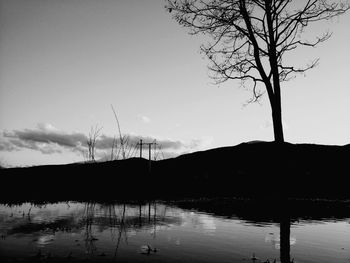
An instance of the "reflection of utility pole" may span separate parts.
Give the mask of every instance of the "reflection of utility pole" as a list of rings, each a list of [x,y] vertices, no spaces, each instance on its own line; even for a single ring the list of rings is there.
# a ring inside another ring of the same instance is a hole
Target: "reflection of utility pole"
[[[142,216],[141,204],[139,204],[139,227],[143,226],[142,225],[142,217],[141,214]]]
[[[149,201],[148,206],[149,206],[148,209],[149,210],[148,213],[148,222],[152,221],[151,220],[151,204]]]

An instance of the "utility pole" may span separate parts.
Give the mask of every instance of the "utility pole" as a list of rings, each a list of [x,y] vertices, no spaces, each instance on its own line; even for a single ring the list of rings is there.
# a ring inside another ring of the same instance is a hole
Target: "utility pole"
[[[148,143],[149,149],[149,161],[151,161],[151,153],[152,143],[150,143],[149,145]]]
[[[140,139],[140,144],[139,142],[140,148],[140,158],[142,158],[142,148],[143,142],[142,144],[142,139]]]
[[[156,147],[157,144],[155,140],[152,142],[146,142],[146,143],[142,141],[142,139],[139,140],[141,141],[137,144],[140,146],[140,158],[142,158],[142,146],[144,145],[148,145],[149,155],[149,173],[151,170],[151,162],[152,158],[151,154],[152,146],[153,145]]]

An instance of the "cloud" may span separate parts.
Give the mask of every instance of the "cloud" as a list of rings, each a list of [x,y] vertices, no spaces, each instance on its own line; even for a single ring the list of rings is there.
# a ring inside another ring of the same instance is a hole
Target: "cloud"
[[[148,123],[151,121],[150,118],[149,118],[146,116],[142,116],[141,119],[143,122]]]
[[[59,130],[52,125],[48,123],[38,123],[37,126],[37,128],[43,131],[57,131]]]
[[[143,123],[150,123],[151,121],[151,119],[149,117],[139,114],[138,117]]]
[[[32,145],[40,143],[52,144],[56,144],[65,147],[71,148],[76,147],[83,144],[87,141],[87,136],[82,133],[66,133],[51,128],[54,126],[49,126],[37,125],[39,126],[35,129],[14,130],[10,132],[6,131],[3,132],[3,136],[10,139],[11,142],[15,144],[20,144],[19,147],[24,147],[26,145],[34,146]]]
[[[35,129],[28,129],[8,131],[3,131],[0,138],[0,151],[18,151],[24,149],[29,149],[39,151],[44,154],[62,153],[64,149],[68,149],[72,151],[81,151],[81,147],[85,144],[87,140],[87,136],[82,133],[67,133],[60,131],[50,124],[39,123]]]
[[[10,151],[8,152],[14,151],[19,149],[15,146],[15,145],[8,141],[6,141],[2,139],[1,141],[0,139],[0,151]]]
[[[62,153],[66,150],[80,154],[87,151],[87,144],[88,136],[79,132],[75,132],[69,133],[61,131],[50,124],[40,123],[33,129],[27,129],[7,131],[3,131],[0,137],[0,151],[8,151],[6,152],[17,151],[27,149],[38,151],[44,154]],[[155,142],[156,141],[166,156],[168,152],[172,157],[177,153],[188,152],[205,147],[211,144],[211,138],[207,138],[195,139],[187,142],[179,140],[163,139],[150,136],[141,136],[126,134],[125,137],[127,140],[129,147],[135,147],[140,141],[141,138],[144,143]],[[120,145],[120,141],[119,137],[110,136],[102,134],[96,139],[96,155],[102,156],[108,154],[112,148],[113,142]]]
[[[27,149],[36,150],[42,152],[43,154],[62,153],[62,150],[57,145],[53,145],[45,143],[38,143],[31,141],[24,141],[16,139],[12,139],[6,140],[2,139],[0,139],[0,151],[8,151],[6,152],[18,151],[25,148]]]
[[[187,144],[183,142],[178,140],[164,139],[159,139],[155,137],[148,136],[144,136],[130,135],[126,134],[125,138],[129,145],[134,145],[138,144],[141,140],[145,143],[155,142],[159,145],[161,145],[162,149],[171,149],[175,150],[190,146]],[[105,135],[101,135],[97,141],[96,144],[96,148],[101,149],[110,149],[113,143],[114,137]],[[116,143],[120,144],[120,140],[119,137],[115,137]]]

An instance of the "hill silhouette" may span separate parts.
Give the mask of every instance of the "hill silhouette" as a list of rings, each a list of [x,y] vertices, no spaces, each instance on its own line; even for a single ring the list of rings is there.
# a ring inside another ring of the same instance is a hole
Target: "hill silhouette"
[[[227,196],[259,198],[278,198],[282,197],[301,198],[327,198],[338,199],[350,198],[350,194],[347,187],[348,167],[347,161],[350,155],[350,145],[338,146],[307,144],[300,144],[265,142],[254,142],[185,154],[175,158],[156,161],[151,161],[151,170],[149,160],[137,158],[104,162],[38,166],[23,168],[0,169],[2,186],[0,200],[104,200],[170,198],[208,197]]]

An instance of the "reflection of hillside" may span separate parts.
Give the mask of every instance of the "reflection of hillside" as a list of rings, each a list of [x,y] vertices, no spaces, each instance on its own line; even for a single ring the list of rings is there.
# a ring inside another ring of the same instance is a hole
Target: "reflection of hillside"
[[[0,232],[1,236],[0,243],[5,245],[3,250],[11,251],[13,245],[24,257],[26,252],[20,250],[27,246],[33,255],[38,255],[42,259],[47,258],[55,252],[55,257],[82,259],[98,259],[125,262],[125,258],[136,256],[141,259],[145,258],[139,250],[144,247],[150,246],[159,249],[160,253],[151,257],[156,259],[164,256],[167,249],[202,255],[203,251],[209,255],[212,248],[218,251],[231,253],[231,243],[233,250],[250,255],[253,251],[262,259],[266,259],[269,255],[264,258],[254,242],[265,236],[265,242],[271,242],[275,248],[280,250],[280,262],[290,263],[290,259],[298,255],[290,247],[298,242],[297,246],[303,242],[304,235],[291,235],[291,224],[301,225],[297,221],[308,224],[314,220],[319,224],[325,221],[343,220],[350,217],[350,210],[349,203],[343,202],[310,202],[300,201],[278,202],[270,201],[270,203],[247,200],[223,199],[199,199],[193,200],[157,203],[131,203],[102,204],[93,202],[87,203],[76,203],[72,202],[64,203],[41,205],[24,204],[19,206],[7,206],[0,205]],[[273,249],[271,256],[278,257],[277,252]],[[269,224],[274,224],[263,229],[255,226],[265,226]],[[343,241],[338,241],[337,246]],[[279,228],[279,233],[275,232]]]
[[[111,229],[115,231],[130,232],[140,229],[151,229],[183,224],[184,218],[176,211],[176,207],[188,210],[194,210],[221,217],[228,218],[237,218],[245,221],[249,224],[262,225],[272,223],[279,223],[281,218],[286,214],[290,218],[292,223],[296,221],[305,221],[310,222],[314,221],[341,220],[350,217],[350,202],[330,202],[290,201],[287,203],[259,202],[246,200],[224,199],[206,200],[184,201],[179,201],[171,203],[175,210],[164,204],[149,203],[140,205],[115,204],[111,205],[106,205],[94,203],[76,203],[73,210],[68,208],[67,204],[61,205],[56,205],[54,210],[49,206],[41,210],[42,206],[28,206],[24,214],[17,217],[6,217],[2,214],[0,218],[2,226],[0,231],[9,235],[32,234],[38,232],[48,232],[53,233],[59,231],[79,232],[83,230],[92,232],[92,225],[95,231],[101,232],[107,229]]]
[[[180,225],[183,219],[171,213],[167,213],[167,207],[164,205],[150,204],[137,206],[133,205],[118,204],[112,205],[103,205],[95,203],[85,203],[79,205],[70,211],[68,207],[64,206],[50,212],[50,207],[46,207],[41,211],[42,206],[30,206],[29,212],[23,213],[16,217],[11,214],[0,214],[0,220],[2,223],[1,231],[4,236],[31,234],[35,236],[40,233],[70,232],[78,233],[83,231],[86,239],[90,240],[94,239],[94,231],[101,232],[110,228],[114,236],[121,228],[123,232],[131,232],[139,229],[141,230],[158,228],[173,225]]]
[[[182,209],[199,211],[221,217],[228,218],[237,218],[256,225],[261,225],[272,223],[279,223],[281,218],[285,216],[291,219],[291,222],[300,221],[305,221],[309,222],[316,221],[332,221],[350,218],[350,202],[310,201],[298,200],[282,202],[271,201],[267,202],[265,201],[261,202],[250,200],[220,199],[207,199],[205,200],[185,201],[183,202],[179,201],[172,203],[176,206]]]
[[[102,217],[96,217],[94,218],[92,224],[103,228],[99,228],[101,231],[111,227],[118,227],[122,225],[126,228],[137,229],[142,229],[153,228],[155,224],[158,226],[181,225],[181,219],[179,218],[168,218],[170,217],[151,219],[151,220],[146,216],[140,216],[142,217],[134,216],[129,216],[124,218],[124,223],[118,221],[112,223],[110,222],[110,218]],[[86,224],[86,218],[79,222],[82,224]]]
[[[125,204],[104,205],[100,205],[93,203],[86,203],[84,215],[80,220],[80,224],[84,226],[85,245],[87,253],[93,255],[96,251],[95,241],[97,240],[95,231],[102,232],[108,229],[110,230],[112,240],[116,243],[114,256],[116,258],[120,242],[124,239],[127,244],[128,235],[138,230],[142,230],[153,229],[153,234],[157,233],[157,228],[178,224],[180,225],[182,221],[179,217],[167,215],[167,207],[164,205],[157,205],[156,203],[144,205],[133,206],[129,206]]]
[[[52,222],[40,222],[34,223],[27,220],[21,220],[19,219],[15,226],[8,230],[7,233],[8,235],[25,234],[30,234],[38,232],[51,232],[66,231],[68,232],[75,231],[81,227],[76,223],[74,218],[72,217],[68,217],[70,218],[57,219]]]
[[[111,227],[117,228],[122,227],[128,229],[143,229],[152,228],[156,225],[159,226],[180,225],[182,221],[181,218],[174,216],[169,216],[166,211],[166,206],[162,205],[150,204],[135,206],[130,206],[122,204],[110,205],[104,205],[88,204],[87,202],[84,216],[80,220],[81,225],[91,224],[97,226],[101,231]]]
[[[269,203],[249,200],[240,200],[218,199],[216,200],[197,200],[193,202],[188,201],[182,202],[175,202],[176,206],[182,209],[206,213],[217,217],[232,218],[237,218],[243,221],[247,224],[252,224],[256,226],[263,226],[267,224],[274,224],[279,225],[280,231],[279,237],[272,239],[276,244],[280,252],[279,262],[286,263],[292,263],[293,254],[291,254],[291,245],[295,244],[296,240],[294,237],[291,237],[291,225],[302,220],[309,223],[313,221],[319,222],[341,220],[350,218],[350,202],[311,201],[291,200],[270,201]]]
[[[21,206],[1,206],[0,219],[1,224],[0,229],[1,238],[6,239],[11,236],[20,237],[30,236],[31,240],[39,248],[43,248],[58,240],[63,235],[55,235],[65,233],[69,235],[72,233],[78,234],[75,241],[80,245],[80,241],[84,242],[84,249],[86,254],[93,257],[102,254],[97,245],[100,239],[110,238],[114,246],[114,257],[117,257],[119,246],[123,243],[128,243],[128,238],[136,232],[148,231],[155,237],[158,230],[177,225],[181,225],[184,219],[177,209],[169,209],[166,205],[154,203],[136,205],[118,204],[107,205],[94,203],[63,203],[42,205],[24,204]]]

